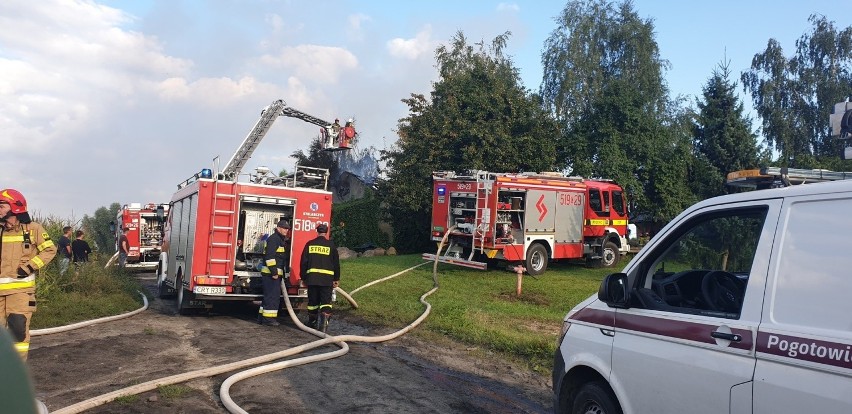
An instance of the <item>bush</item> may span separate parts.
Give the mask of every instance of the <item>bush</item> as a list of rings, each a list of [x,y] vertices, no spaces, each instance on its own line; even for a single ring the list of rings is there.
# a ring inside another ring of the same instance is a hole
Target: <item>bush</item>
[[[33,329],[63,325],[75,322],[123,313],[139,307],[139,291],[143,290],[135,279],[113,267],[105,269],[104,265],[107,259],[94,254],[93,261],[78,265],[70,264],[67,272],[63,275],[59,274],[58,259],[52,261],[37,275],[36,292],[38,308],[33,317]]]
[[[366,245],[371,245],[386,248],[391,244],[389,235],[380,230],[381,214],[380,201],[371,195],[364,198],[334,205],[332,211],[333,222],[330,229],[332,238],[337,246],[355,248]]]

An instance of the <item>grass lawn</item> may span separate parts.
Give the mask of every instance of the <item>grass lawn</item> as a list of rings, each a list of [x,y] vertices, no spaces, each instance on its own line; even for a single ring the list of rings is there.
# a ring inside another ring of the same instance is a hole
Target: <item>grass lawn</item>
[[[439,289],[425,300],[432,305],[432,313],[414,332],[421,335],[439,334],[485,349],[517,357],[530,363],[535,370],[550,371],[562,319],[569,309],[596,291],[603,277],[615,270],[586,268],[582,264],[552,263],[545,274],[535,278],[525,274],[521,296],[516,295],[516,274],[503,270],[481,271],[439,264],[437,274]],[[430,263],[403,275],[357,292],[354,297],[360,308],[346,311],[359,315],[371,323],[397,327],[404,327],[422,313],[424,307],[418,298],[433,287],[432,267]],[[419,255],[405,255],[350,259],[341,261],[342,272],[341,287],[348,292],[370,282],[423,262]],[[352,309],[342,298],[338,298],[338,309]]]
[[[427,338],[448,337],[480,349],[494,352],[528,362],[532,368],[542,372],[549,372],[562,320],[567,311],[596,291],[603,276],[618,270],[585,268],[582,264],[551,263],[546,273],[536,278],[524,275],[521,296],[516,295],[517,278],[514,273],[500,269],[481,271],[439,264],[437,274],[439,289],[426,299],[432,306],[431,314],[412,334]],[[140,307],[139,284],[132,276],[122,275],[113,269],[105,270],[102,263],[95,262],[89,264],[74,276],[73,267],[61,278],[53,263],[41,274],[38,286],[38,309],[33,318],[32,328],[37,329],[63,325],[131,311]],[[418,299],[433,287],[432,262],[397,277],[359,291],[353,296],[360,308],[354,309],[342,298],[338,298],[337,309],[362,318],[372,324],[401,328],[415,320],[425,309]],[[366,284],[424,262],[418,255],[353,258],[341,261],[342,272],[341,287],[348,292]]]

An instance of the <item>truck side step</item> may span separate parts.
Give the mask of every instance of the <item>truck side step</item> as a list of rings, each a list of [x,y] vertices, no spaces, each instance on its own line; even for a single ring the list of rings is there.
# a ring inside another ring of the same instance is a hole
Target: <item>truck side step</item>
[[[438,256],[438,262],[461,266],[481,270],[487,270],[487,263],[481,262],[452,257],[444,256]],[[434,261],[436,256],[430,253],[423,253],[422,256],[423,259],[429,261]]]

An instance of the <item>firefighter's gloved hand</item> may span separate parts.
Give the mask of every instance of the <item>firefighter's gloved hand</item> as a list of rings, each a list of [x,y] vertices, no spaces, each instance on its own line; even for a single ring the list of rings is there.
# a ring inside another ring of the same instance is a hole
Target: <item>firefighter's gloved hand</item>
[[[18,278],[24,278],[29,276],[30,274],[27,270],[22,267],[18,267],[17,272]]]

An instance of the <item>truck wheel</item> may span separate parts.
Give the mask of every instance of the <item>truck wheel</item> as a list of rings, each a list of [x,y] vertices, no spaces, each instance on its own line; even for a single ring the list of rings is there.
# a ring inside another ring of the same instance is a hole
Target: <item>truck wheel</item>
[[[620,259],[620,253],[616,244],[610,241],[604,243],[602,250],[602,256],[600,260],[600,267],[613,267],[617,265]]]
[[[622,411],[615,397],[605,383],[599,382],[591,382],[585,384],[580,388],[575,397],[570,412],[573,414],[622,414]]]
[[[175,290],[177,291],[176,308],[176,312],[180,315],[188,315],[191,309],[189,306],[189,302],[194,299],[194,294],[188,290],[183,287],[182,280],[182,276],[179,276],[176,283]]]
[[[166,275],[161,273],[159,264],[156,271],[157,276],[158,298],[162,299],[166,299],[171,298],[175,296],[175,289],[171,288],[165,283],[165,279]]]
[[[548,264],[549,258],[547,250],[541,243],[533,243],[528,249],[526,257],[525,266],[529,275],[536,276],[545,272]]]

